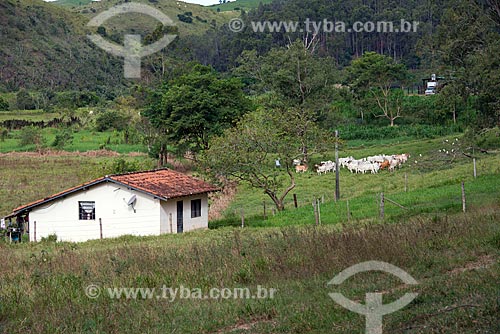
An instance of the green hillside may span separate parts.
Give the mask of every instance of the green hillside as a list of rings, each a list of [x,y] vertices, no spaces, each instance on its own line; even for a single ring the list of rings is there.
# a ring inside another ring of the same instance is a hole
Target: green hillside
[[[272,0],[235,0],[237,1],[232,1],[216,5],[208,6],[210,9],[224,11],[228,11],[243,10],[247,11],[258,7],[260,3],[266,4],[272,2]]]
[[[100,86],[118,86],[122,85],[121,75],[115,75],[121,72],[121,59],[112,58],[96,47],[86,38],[85,18],[58,7],[39,0],[7,0],[0,3],[0,33],[2,40],[0,47],[0,89],[12,91],[19,88],[61,90],[71,87],[76,88],[91,88],[98,91]]]
[[[111,56],[98,48],[88,40],[87,35],[93,31],[85,26],[90,19],[119,1],[110,1],[71,8],[60,6],[40,0],[7,0],[0,2],[0,35],[2,39],[0,46],[0,91],[15,91],[19,89],[60,91],[70,89],[86,89],[102,93],[112,90],[118,90],[129,82],[123,79],[123,62],[120,58]],[[173,20],[177,28],[173,28],[180,38],[187,38],[191,35],[201,34],[225,22],[230,15],[215,12],[202,6],[160,0],[155,6]],[[127,20],[120,16],[108,20],[105,26],[107,39],[119,43],[126,33],[140,34],[143,39],[154,32],[158,25],[156,20],[144,15],[127,14]],[[145,58],[144,63],[148,65],[152,58]],[[168,56],[168,49],[162,55]],[[179,17],[183,18],[185,22],[180,22]],[[150,69],[154,66],[143,66]]]
[[[166,0],[158,0],[154,1],[144,0],[138,0],[134,3],[143,3],[158,9],[172,19],[177,27],[180,35],[183,36],[194,34],[201,34],[215,26],[219,26],[228,21],[230,17],[235,16],[230,13],[217,13],[201,5],[186,3],[178,1]],[[131,30],[145,34],[149,33],[156,27],[157,22],[152,18],[142,15],[127,14],[119,19],[111,19],[105,27],[121,33],[125,30]],[[89,19],[113,6],[123,2],[119,0],[114,0],[95,2],[84,0],[61,0],[53,3],[72,10],[72,11],[83,15]],[[190,17],[186,20],[182,21],[179,16]],[[127,16],[127,20],[122,19]]]

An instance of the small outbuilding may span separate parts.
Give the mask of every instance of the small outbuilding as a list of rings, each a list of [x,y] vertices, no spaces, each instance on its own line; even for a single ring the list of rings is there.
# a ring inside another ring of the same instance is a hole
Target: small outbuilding
[[[51,235],[57,235],[57,240],[79,242],[95,239],[117,237],[125,235],[143,236],[170,233],[179,233],[208,227],[208,193],[220,190],[209,183],[170,169],[157,169],[159,170],[128,173],[102,177],[34,202],[18,207],[4,219],[8,222],[14,220],[23,222],[24,230],[29,233],[29,241],[38,241]]]

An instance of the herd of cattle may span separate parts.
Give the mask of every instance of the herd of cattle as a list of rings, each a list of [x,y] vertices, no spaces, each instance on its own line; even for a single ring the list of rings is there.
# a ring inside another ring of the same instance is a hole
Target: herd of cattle
[[[342,168],[346,168],[352,173],[360,173],[364,174],[368,172],[373,174],[378,173],[379,170],[387,169],[392,172],[397,167],[399,167],[407,161],[410,156],[409,154],[403,153],[404,154],[388,155],[383,154],[359,159],[354,159],[352,156],[344,158],[339,158],[339,166]],[[336,168],[335,162],[331,161],[322,161],[321,163],[315,165],[316,172],[320,175],[329,172],[335,172]],[[307,172],[309,167],[305,164],[302,164],[300,160],[294,160],[295,168],[297,173],[302,172]]]

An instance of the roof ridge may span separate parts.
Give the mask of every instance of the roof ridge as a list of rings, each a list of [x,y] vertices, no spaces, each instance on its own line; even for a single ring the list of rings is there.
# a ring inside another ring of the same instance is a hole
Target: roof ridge
[[[158,168],[150,170],[136,171],[123,173],[119,173],[107,175],[104,177],[112,178],[110,177],[120,176],[131,175],[135,174],[148,173],[155,172],[163,170],[167,170],[178,173],[181,173],[166,167],[160,167],[162,168]]]

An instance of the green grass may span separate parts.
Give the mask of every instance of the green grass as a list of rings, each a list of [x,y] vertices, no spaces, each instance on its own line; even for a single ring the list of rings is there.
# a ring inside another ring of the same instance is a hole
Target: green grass
[[[264,228],[225,227],[176,235],[145,237],[124,236],[116,239],[96,240],[83,243],[51,242],[12,244],[1,242],[2,266],[0,273],[0,332],[11,333],[173,333],[315,333],[364,333],[365,318],[341,308],[329,298],[328,292],[340,292],[351,299],[363,302],[366,292],[383,291],[385,303],[397,299],[406,292],[418,292],[418,298],[399,312],[384,316],[384,333],[498,333],[498,293],[500,246],[500,155],[489,154],[478,161],[478,178],[473,180],[470,162],[459,157],[452,163],[435,153],[447,138],[410,141],[385,146],[368,144],[353,147],[346,145],[343,153],[357,157],[378,153],[410,152],[414,157],[401,169],[392,174],[354,175],[342,170],[342,200],[336,203],[332,199],[334,174],[318,176],[313,174],[298,175],[297,192],[301,208],[293,209],[289,200],[286,211],[264,221],[260,218],[263,195],[243,186],[227,212],[225,224],[239,223],[239,209],[243,206],[248,217],[246,226],[268,226]],[[107,173],[115,158],[92,158],[77,156],[43,156],[32,153],[0,155],[0,216],[16,206]],[[151,299],[111,299],[105,288],[160,288],[164,285],[173,288],[200,288],[204,295],[212,287],[223,288],[247,287],[254,294],[258,285],[278,290],[274,299],[178,299],[169,302],[156,292]],[[357,274],[337,288],[326,284],[337,274],[349,266],[368,260],[386,261],[405,270],[419,282],[416,287],[407,287],[393,277],[377,273]],[[388,197],[410,208],[409,212],[386,203],[386,224],[378,218],[377,193],[383,190]],[[325,203],[321,206],[322,226],[315,226],[310,199],[325,195]],[[467,214],[460,213],[460,181],[465,181],[468,203]],[[101,287],[101,295],[94,299],[86,297],[85,289],[91,283]],[[402,191],[402,178],[405,172],[409,175],[409,192]],[[345,219],[347,198],[353,215],[350,223]],[[145,157],[124,157],[142,163]]]
[[[314,227],[310,226],[264,229],[226,229],[146,238],[128,237],[77,244],[48,242],[14,245],[0,243],[2,253],[0,327],[6,333],[137,333],[332,333],[364,333],[365,318],[340,307],[329,298],[328,292],[340,292],[348,298],[362,302],[367,291],[384,291],[384,302],[396,300],[406,292],[415,292],[419,295],[409,306],[383,318],[384,332],[439,333],[493,333],[498,331],[498,294],[500,242],[499,206],[476,212],[433,219],[412,219],[405,223],[346,229],[341,234],[330,226]],[[160,288],[164,285],[173,288],[199,288],[205,295],[212,287],[223,288],[248,287],[254,294],[258,285],[278,290],[274,299],[177,299],[171,302],[161,298],[157,289],[152,299],[111,299],[105,288]],[[358,274],[337,287],[326,285],[336,274],[348,267],[366,260],[385,261],[398,266],[414,277],[419,284],[413,287],[405,286],[393,277],[372,272]],[[95,300],[85,296],[85,288],[90,284],[101,286],[101,293]]]
[[[243,10],[248,11],[252,9],[254,9],[258,7],[260,3],[266,4],[272,2],[272,0],[235,0],[237,1],[226,2],[228,3],[208,6],[208,8],[215,10],[220,9],[220,11],[232,11],[237,10],[234,8],[239,8],[239,10]]]
[[[387,197],[409,207],[407,212],[391,204],[386,204],[386,217],[396,219],[425,212],[457,211],[461,209],[461,181],[465,181],[470,204],[494,202],[500,198],[500,154],[484,154],[478,157],[477,166],[479,178],[474,181],[472,172],[473,168],[470,159],[460,155],[452,162],[450,158],[437,151],[444,146],[444,140],[452,140],[456,137],[445,137],[436,139],[407,141],[381,145],[372,142],[356,143],[353,148],[348,141],[339,156],[352,156],[359,158],[382,153],[391,154],[407,152],[411,153],[411,158],[404,166],[393,173],[382,171],[375,175],[369,174],[352,174],[346,169],[340,170],[341,200],[338,204],[333,203],[335,188],[335,175],[331,173],[320,176],[313,172],[296,175],[297,186],[286,199],[286,211],[274,217],[270,217],[273,205],[269,198],[261,191],[253,189],[244,184],[240,185],[237,193],[221,220],[212,222],[210,226],[241,225],[240,213],[242,208],[245,215],[247,226],[279,226],[297,223],[302,224],[314,223],[312,201],[317,198],[324,199],[326,203],[322,207],[322,220],[326,223],[338,223],[347,220],[346,201],[348,199],[353,219],[378,218],[378,200],[380,192],[384,192]],[[330,153],[320,157],[314,157],[311,165],[318,161],[332,159],[334,154]],[[300,209],[293,208],[293,192],[297,195]],[[408,180],[408,192],[404,193],[404,176],[406,172]],[[265,200],[268,219],[263,222],[263,204]]]
[[[154,3],[148,0],[137,0],[133,2],[143,3],[149,6],[155,7],[173,20],[178,29],[178,32],[181,37],[192,35],[200,35],[212,28],[211,25],[212,19],[219,26],[225,23],[231,18],[235,16],[233,13],[217,13],[203,6],[189,3],[166,0],[159,0]],[[144,36],[154,31],[158,22],[154,19],[145,15],[138,15],[131,13],[127,15],[127,20],[112,18],[104,25],[109,35],[115,33],[121,37],[125,31],[136,33],[140,33]],[[121,1],[115,0],[109,0],[98,2],[93,2],[86,0],[61,0],[53,4],[70,8],[90,19],[92,17],[96,15],[90,8],[94,10],[98,13],[102,12],[115,5],[121,3]],[[186,13],[187,11],[192,13],[193,23],[180,22],[177,15]],[[196,19],[197,15],[201,20]]]
[[[35,111],[27,110],[22,111],[6,112],[0,112],[0,122],[11,120],[23,120],[36,122],[43,121],[49,121],[60,117],[60,114],[56,113],[48,113],[41,110],[33,110]]]
[[[101,132],[86,130],[80,130],[72,133],[73,137],[72,141],[67,143],[62,149],[72,152],[78,151],[83,152],[102,149],[104,148],[110,150],[120,153],[141,152],[146,152],[146,147],[141,144],[125,144],[123,133],[118,131],[111,131]],[[34,151],[38,149],[35,144],[24,146],[20,146],[20,132],[23,130],[15,130],[10,132],[8,138],[3,142],[0,141],[0,153],[4,153],[17,151],[18,152]],[[54,128],[46,128],[40,130],[42,134],[45,148],[50,149],[55,149],[51,146],[54,141],[56,134],[61,130]]]

